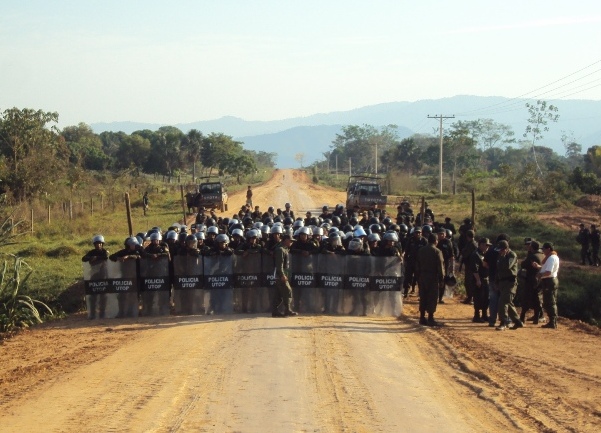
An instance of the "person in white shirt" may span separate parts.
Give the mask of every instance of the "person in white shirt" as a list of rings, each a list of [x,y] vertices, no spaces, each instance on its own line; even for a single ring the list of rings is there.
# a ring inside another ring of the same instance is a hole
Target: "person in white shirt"
[[[540,281],[543,293],[543,306],[549,317],[549,322],[541,327],[546,328],[557,329],[557,303],[558,281],[559,259],[552,243],[547,242],[543,244],[542,250],[545,257],[541,264],[533,264],[539,271],[537,277]]]

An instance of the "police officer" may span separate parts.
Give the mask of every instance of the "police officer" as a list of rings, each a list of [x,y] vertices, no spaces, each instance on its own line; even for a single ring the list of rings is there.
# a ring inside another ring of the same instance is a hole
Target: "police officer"
[[[474,251],[478,249],[478,245],[474,239],[475,234],[473,230],[470,229],[465,232],[465,244],[462,250],[461,249],[462,262],[461,262],[464,267],[465,273],[465,279],[466,297],[463,303],[466,304],[471,304],[473,301],[473,295],[474,289],[473,282],[473,278],[468,278],[469,274],[468,265],[468,261],[471,255]]]
[[[589,265],[593,265],[592,261],[590,247],[590,232],[583,223],[581,223],[579,232],[576,238],[577,242],[581,245],[581,265],[585,265],[587,260],[588,260]]]
[[[539,267],[534,264],[540,265],[544,257],[539,244],[535,239],[528,242],[528,250],[526,259],[521,264],[521,268],[525,274],[524,283],[524,295],[522,301],[522,306],[520,316],[520,320],[524,323],[526,314],[529,309],[534,309],[533,323],[537,324],[542,317],[544,321],[542,313],[542,292],[539,287],[537,276]]]
[[[478,242],[478,247],[471,255],[468,261],[466,277],[472,279],[474,306],[474,316],[471,322],[478,323],[483,323],[488,322],[488,317],[487,312],[489,300],[489,271],[487,266],[485,266],[484,257],[489,248],[492,244],[488,238],[481,238]]]
[[[292,297],[292,290],[289,283],[290,268],[289,263],[289,249],[292,244],[292,236],[288,234],[283,234],[281,238],[281,242],[277,244],[274,251],[275,279],[275,287],[276,289],[272,303],[272,317],[296,316],[298,314],[291,309]],[[284,314],[280,313],[279,308],[282,303],[284,304]]]
[[[518,262],[516,253],[511,250],[507,241],[501,240],[497,245],[499,252],[498,260],[497,258],[496,281],[497,287],[500,293],[498,310],[501,323],[496,329],[502,331],[508,329],[506,324],[508,316],[514,323],[512,329],[518,329],[524,326],[523,322],[520,319],[513,302],[517,289]]]
[[[92,265],[105,261],[109,258],[109,254],[108,250],[104,249],[104,245],[105,241],[103,235],[97,235],[93,237],[92,241],[94,248],[86,253],[82,258],[82,262],[88,262]]]
[[[451,240],[447,238],[446,233],[446,229],[441,227],[437,232],[437,248],[442,252],[444,261],[445,277],[450,276],[453,272],[454,254],[453,249],[453,245]],[[440,289],[439,293],[438,304],[444,304],[443,298],[445,289],[443,284]]]
[[[436,248],[437,242],[437,236],[434,234],[430,234],[427,240],[428,244],[418,250],[415,267],[418,280],[419,292],[420,299],[419,304],[420,318],[419,322],[421,325],[434,326],[442,325],[433,318],[436,311],[440,286],[444,285],[444,259],[441,251]],[[428,318],[425,317],[427,312]]]

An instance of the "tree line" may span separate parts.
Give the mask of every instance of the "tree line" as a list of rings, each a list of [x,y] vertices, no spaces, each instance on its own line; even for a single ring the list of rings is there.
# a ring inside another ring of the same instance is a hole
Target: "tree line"
[[[492,191],[496,197],[508,199],[549,199],[559,195],[566,197],[575,190],[590,194],[601,194],[601,146],[593,146],[583,153],[582,147],[574,138],[573,133],[562,132],[562,139],[565,155],[559,155],[551,148],[544,145],[544,133],[549,130],[549,124],[558,121],[558,108],[543,101],[526,105],[529,114],[527,126],[520,139],[511,127],[488,118],[466,121],[457,121],[445,128],[443,138],[443,168],[446,175],[469,189],[484,179],[492,179]],[[333,167],[335,159],[341,172],[350,162],[353,173],[374,173],[377,166],[379,173],[403,172],[417,176],[438,176],[440,148],[440,141],[437,130],[434,134],[416,134],[400,140],[396,124],[379,127],[369,125],[347,125],[334,139],[328,152],[323,153],[324,159],[315,163],[315,167]]]
[[[240,181],[241,176],[250,174],[262,167],[274,167],[276,154],[245,149],[242,143],[223,133],[211,133],[206,135],[194,128],[186,133],[173,126],[164,126],[155,131],[142,130],[127,134],[123,132],[104,132],[98,135],[85,123],[66,127],[61,130],[56,126],[59,117],[58,113],[40,110],[12,108],[0,113],[0,194],[9,194],[16,199],[23,200],[52,191],[60,184],[74,186],[83,179],[88,170],[117,172],[124,170],[169,176],[177,176],[182,173],[230,176]]]

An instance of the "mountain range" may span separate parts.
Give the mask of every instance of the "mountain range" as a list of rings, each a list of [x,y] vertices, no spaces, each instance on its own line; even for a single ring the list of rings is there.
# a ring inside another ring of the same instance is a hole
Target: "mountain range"
[[[393,124],[398,125],[398,134],[401,139],[416,133],[438,134],[439,120],[427,116],[456,116],[445,120],[443,128],[448,128],[453,122],[489,118],[512,127],[517,139],[521,139],[530,114],[524,104],[537,101],[516,98],[469,96],[455,96],[447,98],[404,102],[391,102],[368,106],[346,111],[315,114],[310,116],[270,121],[247,121],[236,117],[226,116],[218,119],[171,125],[185,132],[195,128],[204,133],[219,132],[229,135],[242,142],[247,149],[277,153],[277,167],[298,167],[299,163],[295,159],[295,154],[304,153],[304,165],[323,159],[323,153],[330,150],[331,143],[344,125],[372,125],[376,127]],[[544,137],[538,144],[550,147],[560,154],[565,154],[560,137],[565,133],[581,145],[584,151],[591,146],[601,144],[601,101],[587,100],[558,100],[548,102],[558,106],[559,121],[548,125],[549,131],[543,133]],[[95,123],[90,125],[96,133],[107,131],[122,131],[128,134],[141,129],[156,130],[165,124],[127,122]]]

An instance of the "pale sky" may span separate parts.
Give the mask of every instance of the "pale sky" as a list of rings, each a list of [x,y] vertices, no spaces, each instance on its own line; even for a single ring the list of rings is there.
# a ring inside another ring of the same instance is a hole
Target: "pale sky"
[[[597,0],[546,1],[528,0],[495,2],[479,0],[431,1],[345,1],[227,0],[200,1],[0,0],[0,110],[13,107],[41,109],[60,113],[60,126],[95,122],[128,121],[173,124],[215,119],[229,114],[247,120],[272,120],[352,109],[386,102],[419,100],[464,95],[516,97],[525,94],[534,98],[554,87],[535,90],[601,60],[601,2]],[[601,100],[601,63],[573,77],[575,81],[545,95],[544,99],[560,98]]]

